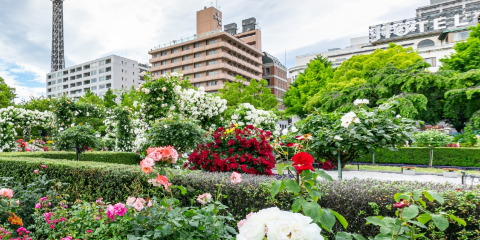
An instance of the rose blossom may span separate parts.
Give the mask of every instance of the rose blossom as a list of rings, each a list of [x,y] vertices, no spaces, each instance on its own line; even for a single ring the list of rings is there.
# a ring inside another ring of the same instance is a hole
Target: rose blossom
[[[230,180],[232,184],[234,184],[241,183],[242,181],[241,176],[242,175],[237,172],[233,172],[231,175]]]
[[[135,197],[128,197],[126,202],[127,206],[133,207],[134,203],[135,203],[136,199]]]
[[[237,224],[238,229],[240,229],[247,221],[247,219],[242,219],[244,220],[239,221]]]
[[[48,198],[47,197],[43,197],[39,200],[43,202],[44,201]]]
[[[14,193],[13,194],[13,190],[7,188],[4,188],[0,189],[0,196],[6,197],[8,198],[12,198]]]
[[[115,221],[115,210],[113,205],[109,204],[107,207],[107,209],[106,213],[107,217],[113,221]]]
[[[36,168],[33,172],[36,174],[40,173],[39,172],[38,168],[37,170]]]
[[[39,166],[45,169],[47,169],[47,166],[45,165],[41,165]]]
[[[122,216],[127,212],[127,209],[123,203],[118,203],[114,205],[114,210],[116,215],[121,217]]]
[[[35,208],[36,209],[40,209],[41,208],[41,204],[40,203],[36,203]]]
[[[312,164],[314,161],[313,157],[309,154],[305,152],[300,152],[293,156],[292,160],[294,163],[292,164],[295,168],[297,170],[298,174],[300,174],[305,170],[310,170],[315,171],[312,165]]]
[[[212,197],[210,193],[205,193],[200,195],[199,195],[196,200],[203,205],[204,205],[209,202],[210,202]]]
[[[145,200],[141,198],[137,198],[133,206],[133,209],[134,207],[137,211],[141,211],[144,207]]]
[[[313,223],[311,218],[303,215],[299,213],[294,213],[290,212],[282,211],[279,215],[277,220],[271,221],[266,224],[268,229],[267,236],[268,239],[298,239],[321,240],[325,240],[321,235],[321,229],[317,224]]]
[[[149,154],[148,154],[147,158],[151,158],[154,161],[159,161],[163,158],[162,153],[159,149],[158,149],[154,151]]]

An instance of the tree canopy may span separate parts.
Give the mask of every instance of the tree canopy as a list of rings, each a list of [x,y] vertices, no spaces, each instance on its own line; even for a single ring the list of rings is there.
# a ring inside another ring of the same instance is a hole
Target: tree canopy
[[[480,24],[475,27],[471,27],[472,32],[470,33],[469,38],[465,41],[459,42],[454,45],[455,52],[445,58],[439,60],[443,63],[441,69],[444,70],[451,70],[461,72],[466,72],[473,69],[480,69]]]
[[[227,114],[233,112],[240,104],[244,103],[248,103],[252,105],[257,109],[260,109],[270,111],[278,111],[278,101],[276,97],[267,86],[268,86],[268,82],[262,79],[259,81],[252,79],[248,85],[244,84],[246,80],[239,76],[237,76],[235,82],[226,82],[224,88],[219,90],[218,96],[226,100],[227,100]]]
[[[15,92],[15,88],[10,87],[5,83],[4,79],[0,77],[0,108],[4,108],[8,106],[14,105],[14,99],[16,95]]]
[[[112,108],[118,105],[117,104],[115,101],[117,97],[117,95],[115,95],[111,89],[112,88],[109,88],[103,98],[104,100],[104,106],[107,108]]]

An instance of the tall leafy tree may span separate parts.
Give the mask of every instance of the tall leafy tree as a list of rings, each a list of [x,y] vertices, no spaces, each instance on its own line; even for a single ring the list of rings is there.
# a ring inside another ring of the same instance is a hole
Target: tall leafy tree
[[[96,107],[101,111],[103,112],[105,108],[104,103],[104,101],[99,97],[89,90],[87,90],[86,94],[79,98],[77,104],[80,105],[92,105]],[[91,126],[96,130],[102,131],[105,129],[104,118],[100,118],[92,115],[89,112],[88,116],[80,116],[75,118],[75,122],[76,124],[87,123]]]
[[[3,108],[9,106],[14,105],[14,99],[16,95],[15,92],[15,88],[10,87],[5,83],[4,79],[0,77],[0,108]]]
[[[480,69],[480,24],[475,27],[471,27],[472,32],[470,33],[469,37],[466,41],[455,44],[454,48],[456,52],[445,58],[440,60],[443,64],[441,68],[443,70],[450,70],[462,72],[466,72],[473,69]]]
[[[293,84],[291,85],[287,91],[283,96],[284,104],[286,107],[286,115],[295,115],[303,117],[308,113],[304,110],[304,106],[308,100],[325,87],[327,81],[332,78],[334,73],[331,62],[321,56],[319,56],[314,59],[310,61],[305,72],[300,74]]]
[[[107,108],[112,108],[118,105],[117,104],[115,101],[117,97],[111,89],[112,88],[109,88],[103,98],[104,98],[104,106]]]
[[[246,80],[238,75],[235,82],[226,82],[224,88],[219,90],[218,96],[226,100],[227,100],[227,114],[234,111],[240,104],[245,103],[249,103],[257,109],[272,111],[278,111],[278,101],[276,97],[267,86],[268,86],[268,82],[262,79],[259,81],[253,80],[255,79],[250,80],[249,84],[245,85]]]
[[[19,107],[29,110],[37,110],[42,112],[45,111],[51,111],[52,109],[52,104],[55,104],[55,99],[42,96],[38,97],[30,96],[30,100],[27,101],[23,100],[19,103]]]

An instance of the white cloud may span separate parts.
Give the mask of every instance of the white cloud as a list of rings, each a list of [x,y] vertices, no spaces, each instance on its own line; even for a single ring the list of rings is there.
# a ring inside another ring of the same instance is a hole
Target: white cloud
[[[22,70],[18,68],[8,68],[6,64],[0,63],[0,76],[4,79],[6,84],[11,87],[15,87],[17,98],[15,98],[15,102],[18,103],[23,99],[30,99],[30,96],[34,96],[37,97],[42,95],[46,92],[44,87],[31,87],[27,86],[16,79],[19,78],[13,73],[24,73],[29,71]]]

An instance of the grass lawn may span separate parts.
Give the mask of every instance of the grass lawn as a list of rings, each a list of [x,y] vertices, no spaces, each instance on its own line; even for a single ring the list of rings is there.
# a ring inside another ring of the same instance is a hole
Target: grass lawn
[[[363,171],[373,170],[378,171],[396,171],[400,172],[401,171],[401,167],[391,166],[380,166],[364,165],[360,165],[360,170]],[[443,170],[438,168],[421,168],[417,167],[415,170],[416,172],[433,173],[443,173]],[[480,171],[469,170],[464,172],[468,173],[466,174],[475,175],[480,175]],[[357,165],[346,165],[345,169],[353,170],[357,170]],[[458,172],[461,173],[461,170]]]

